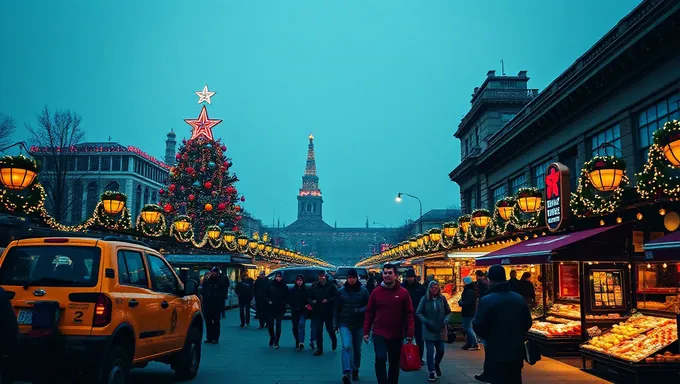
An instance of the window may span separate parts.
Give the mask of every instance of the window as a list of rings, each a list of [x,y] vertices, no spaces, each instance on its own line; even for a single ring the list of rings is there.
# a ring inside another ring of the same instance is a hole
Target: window
[[[641,111],[638,117],[638,122],[640,146],[644,159],[646,160],[648,149],[652,142],[653,133],[666,122],[672,120],[680,120],[680,93],[679,93],[661,101],[645,110]]]
[[[129,169],[129,156],[123,156],[122,159],[122,170],[124,171],[128,171]]]
[[[148,288],[148,284],[145,267],[143,262],[141,253],[127,250],[122,251],[118,251],[118,271],[120,284]]]
[[[88,157],[84,156],[78,156],[77,159],[77,170],[80,171],[87,171],[88,167]]]
[[[111,167],[111,157],[109,156],[102,156],[101,161],[101,170],[104,171],[109,171]]]
[[[526,186],[526,177],[524,173],[512,179],[511,180],[511,191],[513,195],[521,188]]]
[[[41,286],[82,287],[93,287],[97,285],[101,252],[100,248],[84,246],[15,246],[10,249],[5,257],[0,274],[0,285],[17,285],[22,286],[28,283]]]
[[[120,171],[121,169],[121,156],[114,155],[112,158],[112,170],[115,171]]]
[[[96,156],[91,156],[89,159],[89,171],[99,171],[100,167],[100,157]]]
[[[545,186],[545,172],[547,168],[551,163],[551,161],[546,161],[546,162],[538,165],[534,167],[532,172],[533,176],[533,185],[541,191]]]
[[[496,205],[494,203],[506,197],[506,185],[502,185],[498,187],[493,189],[492,192],[493,200],[492,204]]]
[[[159,292],[173,294],[177,293],[178,289],[178,285],[176,277],[168,265],[159,257],[152,255],[147,255],[149,263],[150,273],[154,291]]]
[[[468,200],[469,212],[472,212],[473,210],[477,209],[477,194],[476,187],[474,187],[468,191]]]
[[[621,156],[620,126],[617,124],[608,128],[591,138],[591,149],[592,157],[597,155],[604,156]],[[611,144],[606,146],[605,144]]]

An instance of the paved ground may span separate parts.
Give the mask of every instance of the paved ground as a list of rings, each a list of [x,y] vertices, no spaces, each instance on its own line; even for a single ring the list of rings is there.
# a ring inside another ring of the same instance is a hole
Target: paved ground
[[[298,351],[294,350],[290,321],[284,321],[281,348],[278,350],[268,347],[268,335],[266,329],[259,330],[254,327],[242,329],[238,327],[239,321],[237,311],[227,311],[227,319],[222,321],[222,333],[220,345],[203,345],[203,354],[199,374],[193,383],[205,383],[226,382],[242,384],[333,383],[341,383],[341,346],[335,351],[330,351],[330,341],[326,341],[327,351],[322,357],[314,357],[309,349]],[[483,351],[460,351],[461,343],[447,344],[448,349],[442,366],[443,376],[438,383],[476,383],[473,376],[482,371]],[[607,383],[572,367],[546,358],[534,366],[527,366],[523,371],[524,383],[548,383],[555,384],[578,383]],[[135,383],[162,382],[173,382],[173,374],[168,366],[154,362],[144,369],[135,370],[133,374]],[[374,355],[372,344],[364,344],[360,383],[375,383],[373,364]],[[401,373],[400,383],[427,383],[425,370],[417,372]]]

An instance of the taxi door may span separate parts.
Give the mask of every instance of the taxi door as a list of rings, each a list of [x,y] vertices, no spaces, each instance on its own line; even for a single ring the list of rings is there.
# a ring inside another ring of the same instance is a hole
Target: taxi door
[[[160,303],[160,311],[158,317],[159,324],[158,328],[164,333],[157,347],[156,353],[166,353],[176,350],[181,349],[184,345],[190,320],[189,315],[189,301],[182,296],[183,287],[179,280],[170,266],[163,258],[158,255],[147,253],[146,255],[149,267],[152,283],[153,290],[159,295]]]

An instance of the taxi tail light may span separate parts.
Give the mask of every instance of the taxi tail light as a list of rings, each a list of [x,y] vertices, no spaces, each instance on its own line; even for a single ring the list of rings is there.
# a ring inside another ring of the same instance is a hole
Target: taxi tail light
[[[69,239],[67,238],[47,238],[42,241],[45,243],[65,243],[69,242]]]
[[[111,323],[112,309],[112,301],[108,296],[100,293],[97,297],[95,304],[95,311],[93,323],[93,327],[103,327]]]

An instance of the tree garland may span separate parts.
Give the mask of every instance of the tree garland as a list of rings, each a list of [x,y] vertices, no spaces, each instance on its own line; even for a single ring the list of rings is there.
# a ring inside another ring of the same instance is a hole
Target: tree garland
[[[580,177],[577,191],[571,195],[570,206],[573,214],[579,218],[583,218],[610,214],[616,211],[621,205],[624,189],[628,182],[628,178],[625,171],[626,166],[624,161],[614,156],[596,156],[584,164]],[[590,173],[599,169],[618,169],[623,170],[623,174],[621,182],[618,187],[611,191],[607,192],[600,192],[593,186],[590,177]]]
[[[535,212],[531,213],[526,213],[521,210],[518,203],[515,204],[513,214],[510,218],[509,222],[510,222],[515,230],[525,230],[538,227],[541,223],[541,219],[543,216],[543,206],[542,193],[537,187],[526,187],[524,188],[519,188],[513,199],[517,202],[521,198],[532,197],[541,198],[541,202]]]
[[[667,199],[676,200],[680,199],[680,176],[677,167],[670,162],[664,153],[664,148],[674,141],[680,140],[680,123],[677,119],[665,123],[663,127],[656,130],[653,136],[653,142],[648,151],[648,159],[642,171],[636,174],[636,189],[641,198],[648,200],[652,200]]]

